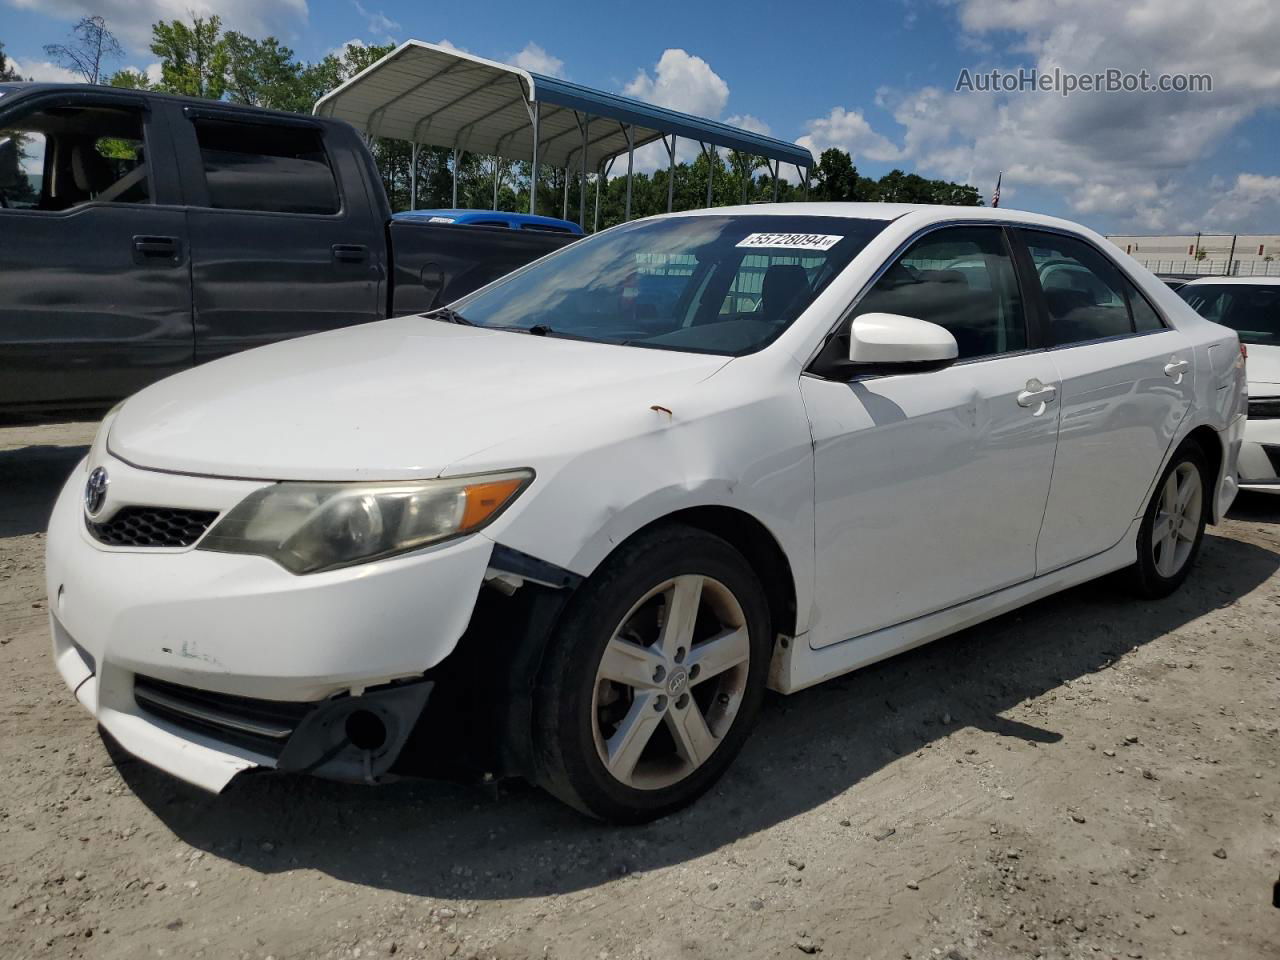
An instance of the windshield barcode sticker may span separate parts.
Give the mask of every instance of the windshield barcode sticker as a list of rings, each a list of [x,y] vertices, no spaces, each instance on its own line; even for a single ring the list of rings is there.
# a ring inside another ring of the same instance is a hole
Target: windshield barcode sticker
[[[798,233],[752,233],[735,245],[740,248],[779,248],[824,251],[829,250],[843,238],[838,235],[806,234]]]

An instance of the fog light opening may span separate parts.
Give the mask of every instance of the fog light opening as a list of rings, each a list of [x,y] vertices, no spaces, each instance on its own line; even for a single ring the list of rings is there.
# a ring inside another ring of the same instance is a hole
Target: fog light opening
[[[387,738],[387,730],[382,718],[369,710],[357,710],[349,714],[345,723],[345,730],[347,738],[352,745],[361,750],[374,751],[383,746]]]

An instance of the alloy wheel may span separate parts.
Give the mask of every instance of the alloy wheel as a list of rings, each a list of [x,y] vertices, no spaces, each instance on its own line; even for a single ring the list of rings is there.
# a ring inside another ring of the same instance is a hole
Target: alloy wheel
[[[1155,568],[1162,577],[1169,578],[1175,576],[1187,562],[1193,550],[1199,532],[1203,506],[1203,489],[1200,472],[1194,463],[1182,462],[1167,477],[1161,492],[1152,529],[1151,541]]]
[[[690,574],[674,577],[654,587],[632,607],[612,634],[598,666],[592,701],[593,736],[599,759],[613,778],[635,789],[661,789],[683,780],[706,762],[733,724],[746,692],[751,652],[750,639],[742,606],[729,589],[713,578]]]

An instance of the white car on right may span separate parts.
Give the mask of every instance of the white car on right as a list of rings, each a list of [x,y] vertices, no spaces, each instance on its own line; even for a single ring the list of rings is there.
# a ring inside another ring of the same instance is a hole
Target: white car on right
[[[1247,349],[1246,369],[1249,395],[1247,427],[1238,462],[1239,484],[1242,489],[1280,494],[1280,277],[1208,277],[1190,281],[1176,292],[1204,318],[1236,330],[1240,341]]]

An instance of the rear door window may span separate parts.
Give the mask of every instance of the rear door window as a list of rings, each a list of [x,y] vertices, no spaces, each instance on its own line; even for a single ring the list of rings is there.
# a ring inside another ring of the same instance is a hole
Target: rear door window
[[[1144,330],[1163,327],[1159,317],[1136,289],[1104,255],[1090,244],[1080,239],[1036,231],[1022,231],[1035,267],[1049,319],[1052,340],[1055,345],[1066,345],[1129,335],[1139,330],[1134,317],[1140,315]]]
[[[259,124],[198,117],[193,120],[209,195],[209,206],[220,209],[300,214],[337,214],[340,209],[338,190],[320,130],[303,126]]]

